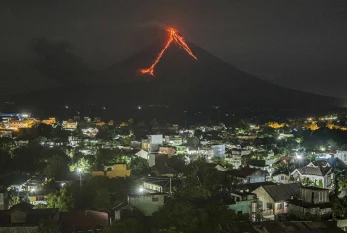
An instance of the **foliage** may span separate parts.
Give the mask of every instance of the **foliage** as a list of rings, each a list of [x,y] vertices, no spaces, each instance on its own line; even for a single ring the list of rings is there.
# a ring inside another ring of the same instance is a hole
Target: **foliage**
[[[199,144],[200,141],[199,138],[195,137],[188,137],[187,140],[187,145],[194,146],[200,145]]]
[[[236,129],[237,128],[239,133],[244,133],[249,131],[250,129],[250,124],[243,120],[239,121],[236,125]]]
[[[58,227],[57,224],[49,220],[43,220],[45,221],[41,221],[38,227],[37,231],[34,232],[36,233],[60,233],[59,225]]]
[[[149,172],[149,166],[147,160],[144,159],[139,157],[133,157],[130,162],[129,167],[131,170],[131,174],[134,175],[138,176],[141,175],[147,175]]]
[[[227,206],[221,203],[211,203],[207,204],[204,208],[197,209],[192,203],[184,201],[177,201],[171,200],[161,209],[153,214],[153,218],[155,223],[155,229],[161,229],[159,230],[152,230],[152,232],[175,232],[193,233],[197,232],[202,233],[210,233],[217,232],[217,228],[218,224],[226,221],[235,220],[241,220],[233,211],[228,209]],[[247,220],[246,217],[242,217],[242,220]]]
[[[8,154],[11,158],[13,155],[13,153],[16,147],[14,140],[10,138],[6,137],[1,137],[0,140],[0,154]]]
[[[126,220],[115,222],[110,226],[109,227],[104,229],[101,233],[141,233],[143,229],[142,223],[137,220],[133,219],[128,219]]]
[[[26,201],[28,201],[28,195],[22,194],[24,195],[20,195],[20,194],[16,189],[12,188],[8,191],[9,203],[9,205],[12,206],[20,203]]]
[[[62,188],[61,188],[59,192],[54,192],[48,195],[47,198],[47,208],[59,208],[60,211],[68,211],[73,208],[74,208],[75,204],[75,193],[71,186],[67,186],[67,185]]]
[[[86,158],[80,158],[76,163],[72,163],[69,167],[71,172],[73,172],[77,169],[79,168],[80,169],[84,171],[89,171],[91,169],[91,165],[90,161]]]
[[[66,162],[61,156],[57,155],[53,155],[52,157],[47,160],[47,164],[43,172],[46,177],[51,178],[56,178],[66,167],[67,169]]]
[[[99,211],[106,211],[110,209],[110,196],[107,188],[101,188],[96,191],[96,195],[95,195],[93,204],[94,208],[95,208]]]

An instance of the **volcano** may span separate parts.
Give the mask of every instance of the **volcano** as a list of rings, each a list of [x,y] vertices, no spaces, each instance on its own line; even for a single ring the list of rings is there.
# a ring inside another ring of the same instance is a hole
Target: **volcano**
[[[320,108],[323,106],[339,106],[343,101],[339,99],[330,97],[307,93],[282,87],[265,81],[238,69],[209,53],[195,44],[188,42],[189,48],[193,51],[197,58],[195,59],[188,55],[186,51],[174,44],[167,48],[159,62],[157,63],[154,77],[149,74],[142,74],[139,69],[141,67],[149,67],[156,58],[164,42],[160,43],[156,42],[139,53],[103,71],[98,78],[98,83],[126,86],[125,92],[130,91],[132,100],[136,102],[155,103],[159,102],[168,104],[189,105],[208,105],[215,104],[239,108],[240,107],[289,108]]]
[[[108,68],[96,74],[93,80],[79,86],[69,86],[36,92],[31,95],[23,95],[18,99],[26,101],[64,104],[74,102],[78,104],[89,102],[111,105],[122,104],[126,105],[153,104],[188,107],[220,105],[230,109],[287,109],[302,110],[338,107],[342,106],[344,100],[299,91],[286,88],[265,81],[238,69],[218,58],[191,42],[187,42],[187,45],[197,59],[189,55],[186,50],[174,43],[167,47],[155,67],[155,72],[143,72],[143,68],[151,66],[167,43],[166,38],[161,38],[143,50],[127,59]]]

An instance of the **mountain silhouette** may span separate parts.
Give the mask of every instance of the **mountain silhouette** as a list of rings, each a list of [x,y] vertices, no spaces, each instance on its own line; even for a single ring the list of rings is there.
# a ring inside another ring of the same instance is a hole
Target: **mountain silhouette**
[[[187,43],[198,60],[193,59],[180,47],[173,44],[168,48],[155,68],[154,76],[141,74],[140,70],[150,66],[165,43],[164,37],[138,53],[98,73],[92,78],[80,85],[71,85],[34,92],[16,96],[16,100],[20,102],[33,103],[58,104],[71,103],[78,104],[90,102],[111,105],[122,104],[126,105],[157,104],[188,107],[219,105],[232,109],[244,108],[249,109],[299,109],[303,110],[339,107],[343,104],[343,100],[290,89],[270,83],[240,70],[209,53],[200,47],[192,43]]]

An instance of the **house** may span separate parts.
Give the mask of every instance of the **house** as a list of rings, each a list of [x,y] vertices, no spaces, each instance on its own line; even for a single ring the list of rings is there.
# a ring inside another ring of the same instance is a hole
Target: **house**
[[[149,158],[149,153],[146,151],[141,149],[140,151],[135,154],[137,157],[142,158],[148,160]]]
[[[337,150],[335,156],[335,157],[340,159],[343,163],[347,164],[347,151],[345,151]]]
[[[299,196],[301,184],[297,183],[293,183],[289,184],[267,185],[261,186],[252,192],[256,194],[259,201],[259,207],[261,211],[260,215],[261,214],[264,219],[271,220],[277,219],[279,215],[288,213],[288,201],[295,196]]]
[[[235,221],[229,221],[218,225],[217,232],[220,233],[343,233],[344,231],[338,227],[336,222],[332,221],[275,221],[257,222]]]
[[[268,164],[267,165],[266,160],[257,160],[253,159],[249,161],[248,165],[250,168],[254,168],[269,172],[270,174],[272,171],[270,164]]]
[[[117,201],[112,209],[114,212],[114,220],[119,221],[117,220],[121,220],[125,218],[134,216],[134,208],[128,204],[124,201]]]
[[[242,149],[235,148],[231,149],[231,154],[234,155],[240,155],[238,156],[249,155],[251,152],[251,150],[243,149]]]
[[[36,205],[41,204],[46,205],[47,203],[47,196],[53,191],[44,189],[41,190],[38,190],[32,189],[29,195],[29,200],[32,205]]]
[[[288,202],[288,214],[301,218],[306,218],[309,214],[320,218],[331,214],[332,210],[332,203],[329,202],[329,189],[324,189],[313,187],[302,187],[301,189],[299,198],[294,198]]]
[[[0,232],[10,232],[17,233],[24,232],[33,233],[37,230],[39,225],[42,220],[49,220],[55,222],[57,222],[59,218],[59,209],[54,208],[42,209],[33,209],[34,206],[24,202],[18,204],[11,207],[11,209],[7,210],[0,211]]]
[[[239,169],[242,165],[242,160],[241,156],[237,155],[233,155],[227,154],[225,158],[224,159],[225,162],[232,165],[234,167],[232,168]]]
[[[150,176],[152,177],[147,177],[143,179],[143,183],[142,186],[147,192],[152,193],[169,193],[171,192],[173,187],[176,187],[179,183],[180,185],[180,180],[174,179],[173,179],[170,177],[156,177]]]
[[[47,119],[42,120],[42,122],[43,124],[52,125],[56,124],[56,118],[54,117],[50,117]]]
[[[8,209],[9,201],[8,197],[8,193],[6,189],[1,184],[0,189],[0,210],[4,210]]]
[[[232,199],[234,203],[228,205],[228,208],[233,210],[235,213],[240,214],[251,214],[251,206],[252,202],[256,200],[256,194],[252,193],[249,189],[244,189],[246,190],[240,189],[242,190],[235,191],[231,193],[230,192],[231,199]]]
[[[163,207],[166,202],[166,198],[168,194],[162,193],[150,193],[146,194],[140,194],[142,195],[133,194],[128,196],[128,204],[136,208],[142,212],[145,216],[152,216],[153,213],[157,211],[162,207]]]
[[[148,139],[146,139],[142,140],[142,144],[141,148],[144,150],[151,152],[152,151],[158,151],[159,145],[160,147],[163,143],[163,135],[147,135]]]
[[[92,176],[106,176],[110,178],[126,177],[130,176],[131,172],[131,170],[126,167],[128,166],[124,163],[118,163],[120,164],[116,164],[109,166],[104,166],[104,170],[102,171],[92,171]]]
[[[290,176],[288,174],[280,173],[278,174],[272,175],[272,181],[276,183],[280,183],[285,184],[292,182],[290,180]]]
[[[62,233],[70,233],[91,232],[99,232],[106,227],[109,226],[109,218],[108,213],[89,210],[77,210],[75,211],[65,212],[61,212],[59,220],[60,224],[60,228]]]
[[[211,148],[213,153],[213,157],[223,157],[225,153],[225,144],[222,144],[218,145],[212,145]]]
[[[316,161],[316,165],[312,163],[312,162],[302,168],[296,169],[290,174],[293,176],[294,180],[304,182],[310,182],[316,186],[318,186],[321,188],[325,188],[332,189],[333,187],[334,174],[332,170],[332,167],[325,161]]]
[[[77,128],[78,122],[76,121],[72,121],[74,120],[70,119],[67,121],[63,121],[62,124],[62,129],[67,130],[73,131],[74,130]]]
[[[228,177],[236,180],[239,182],[246,184],[247,183],[254,183],[265,182],[268,175],[268,172],[264,171],[254,168],[240,168],[242,169],[227,171]]]
[[[170,157],[176,153],[176,152],[175,148],[169,147],[159,147],[159,153],[162,154],[166,154]]]

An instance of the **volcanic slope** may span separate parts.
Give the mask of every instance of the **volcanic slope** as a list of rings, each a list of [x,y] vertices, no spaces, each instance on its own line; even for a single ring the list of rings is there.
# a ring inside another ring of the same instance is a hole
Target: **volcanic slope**
[[[157,65],[154,72],[154,76],[141,74],[139,69],[149,67],[159,52],[161,47],[157,43],[150,46],[141,52],[103,71],[98,78],[98,83],[110,84],[127,87],[121,91],[130,94],[132,100],[136,101],[152,103],[160,102],[168,104],[189,105],[206,105],[215,104],[226,105],[232,107],[253,106],[266,108],[271,107],[278,108],[285,107],[303,108],[329,106],[338,106],[341,100],[334,98],[316,95],[293,90],[278,86],[255,77],[240,70],[225,62],[192,43],[188,43],[189,47],[197,57],[197,61],[189,56],[184,50],[173,44],[167,49],[162,58]]]
[[[289,108],[302,109],[340,106],[342,102],[340,99],[317,95],[289,89],[269,83],[238,69],[216,57],[193,43],[186,42],[198,60],[188,55],[186,51],[173,44],[166,50],[154,71],[154,76],[147,74],[141,74],[140,70],[150,66],[166,42],[159,40],[140,52],[96,74],[92,80],[78,86],[69,86],[37,92],[20,96],[19,100],[40,102],[44,101],[49,104],[56,103],[64,103],[73,101],[77,104],[84,102],[90,102],[106,104],[159,104],[183,106],[203,106],[220,105],[232,108],[252,108],[266,109]]]

